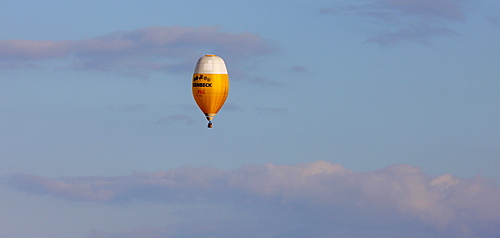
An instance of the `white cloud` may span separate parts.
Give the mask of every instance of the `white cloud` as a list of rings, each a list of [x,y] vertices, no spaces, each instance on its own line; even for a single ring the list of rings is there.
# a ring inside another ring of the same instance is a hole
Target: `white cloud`
[[[28,192],[44,194],[72,200],[94,201],[110,203],[121,203],[134,200],[185,203],[205,201],[235,208],[233,212],[235,217],[244,210],[256,217],[264,219],[269,216],[278,219],[286,219],[277,214],[286,214],[287,223],[282,224],[278,227],[266,227],[268,233],[276,229],[286,231],[293,228],[294,224],[312,223],[303,227],[304,231],[315,228],[318,234],[328,234],[336,229],[360,230],[367,229],[375,224],[386,232],[396,232],[400,229],[424,229],[435,236],[486,237],[494,237],[500,233],[500,187],[493,182],[483,178],[461,179],[448,174],[432,177],[425,174],[418,168],[407,165],[397,165],[375,171],[359,172],[348,170],[339,165],[323,161],[293,165],[248,165],[232,171],[221,171],[211,168],[193,168],[189,167],[166,171],[136,173],[128,176],[104,177],[100,176],[86,177],[66,177],[58,179],[51,179],[30,175],[16,175],[11,177],[9,185]],[[249,222],[242,218],[232,221],[238,223]],[[266,226],[257,222],[256,226]]]
[[[64,59],[69,61],[68,67],[72,69],[107,71],[117,72],[132,75],[143,75],[145,71],[162,71],[177,72],[189,69],[190,72],[194,66],[192,61],[207,53],[215,53],[229,59],[234,58],[235,63],[253,56],[268,54],[276,51],[275,47],[269,44],[266,40],[255,34],[246,32],[242,33],[233,33],[223,32],[220,28],[204,26],[199,28],[171,26],[169,27],[154,27],[142,28],[130,31],[123,31],[111,33],[93,38],[80,40],[42,41],[20,39],[0,40],[0,69],[17,69],[28,65],[41,65],[42,61],[57,59]]]

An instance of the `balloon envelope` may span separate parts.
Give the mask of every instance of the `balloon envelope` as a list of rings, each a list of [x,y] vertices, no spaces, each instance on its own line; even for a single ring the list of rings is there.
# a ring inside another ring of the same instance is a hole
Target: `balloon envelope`
[[[192,80],[192,91],[194,99],[201,110],[205,115],[209,123],[208,127],[211,128],[212,124],[211,121],[213,118],[220,110],[226,101],[229,90],[229,79],[226,66],[224,60],[218,56],[214,55],[205,55],[198,60],[194,72]]]

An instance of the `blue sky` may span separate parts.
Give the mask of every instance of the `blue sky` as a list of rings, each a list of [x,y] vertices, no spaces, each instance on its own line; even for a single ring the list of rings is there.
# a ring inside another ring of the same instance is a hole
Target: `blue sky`
[[[0,237],[83,237],[87,238],[146,237],[391,237],[497,237],[500,233],[500,172],[500,66],[500,5],[499,1],[443,0],[258,1],[108,1],[101,3],[93,1],[14,1],[2,3],[0,16]],[[206,54],[217,54],[226,61],[231,82],[231,90],[226,104],[215,118],[213,129],[206,129],[206,120],[192,98],[190,84],[196,60]]]

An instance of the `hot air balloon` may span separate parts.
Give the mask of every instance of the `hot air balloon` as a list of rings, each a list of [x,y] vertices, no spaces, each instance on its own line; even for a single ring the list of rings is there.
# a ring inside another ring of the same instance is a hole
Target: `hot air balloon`
[[[212,128],[212,120],[222,107],[226,100],[229,90],[229,80],[226,66],[223,59],[216,55],[208,54],[199,59],[195,68],[192,80],[192,91],[194,99],[201,110],[205,115],[207,120],[209,121],[208,128]]]

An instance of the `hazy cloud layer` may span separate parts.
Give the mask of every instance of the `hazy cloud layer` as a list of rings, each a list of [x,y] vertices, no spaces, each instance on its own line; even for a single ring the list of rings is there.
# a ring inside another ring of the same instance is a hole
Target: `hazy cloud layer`
[[[197,59],[200,55],[208,53],[216,53],[229,59],[235,58],[234,62],[253,56],[272,53],[276,49],[258,35],[251,33],[229,33],[221,31],[218,27],[200,27],[196,28],[171,26],[169,27],[154,27],[142,28],[130,31],[122,31],[82,40],[42,41],[18,39],[0,40],[0,69],[17,69],[23,67],[38,67],[42,61],[57,59],[64,59],[69,60],[69,64],[61,67],[68,67],[72,69],[107,71],[113,71],[138,76],[148,75],[146,71],[164,71],[175,72],[187,70],[191,71],[194,66],[192,61]]]
[[[166,171],[136,173],[128,176],[105,177],[101,176],[83,177],[68,177],[52,179],[31,175],[14,175],[8,180],[11,186],[32,193],[46,194],[64,199],[116,203],[141,200],[145,201],[187,203],[195,202],[214,203],[232,210],[234,220],[195,221],[164,227],[146,228],[142,230],[113,234],[96,231],[92,233],[92,237],[137,237],[132,234],[140,234],[144,237],[183,237],[232,236],[243,233],[252,237],[273,234],[289,237],[303,237],[307,234],[313,237],[328,237],[334,234],[362,234],[364,230],[380,237],[391,235],[400,237],[408,233],[423,237],[497,237],[500,233],[500,187],[493,182],[483,178],[461,179],[448,174],[434,177],[425,174],[418,168],[407,165],[397,165],[374,171],[356,172],[325,161],[292,165],[248,165],[232,171],[222,171],[211,168],[195,168],[189,167]],[[249,213],[253,219],[247,219]]]
[[[464,3],[469,0],[368,0],[364,1],[357,1],[361,4],[351,4],[344,6],[320,9],[320,13],[325,14],[343,14],[363,16],[370,18],[385,29],[370,38],[365,42],[376,43],[382,45],[393,45],[405,41],[427,42],[430,38],[439,37],[457,34],[454,30],[448,27],[450,22],[466,20],[466,13],[464,9]]]

